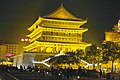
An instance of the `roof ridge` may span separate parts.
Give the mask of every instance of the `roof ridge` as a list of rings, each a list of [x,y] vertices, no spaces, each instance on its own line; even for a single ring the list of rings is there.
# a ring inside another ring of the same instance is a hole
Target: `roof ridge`
[[[54,11],[47,15],[48,16],[43,16],[43,17],[56,18],[68,19],[81,20],[83,19],[80,19],[71,14],[68,10],[67,11],[61,3],[61,6]]]

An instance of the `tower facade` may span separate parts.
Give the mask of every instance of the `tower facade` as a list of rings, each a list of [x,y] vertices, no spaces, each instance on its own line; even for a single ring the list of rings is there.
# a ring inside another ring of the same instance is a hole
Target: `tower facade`
[[[38,19],[32,26],[27,29],[31,32],[26,36],[30,38],[30,44],[24,47],[25,51],[27,52],[31,52],[48,53],[57,53],[61,51],[64,52],[74,51],[79,49],[85,51],[86,47],[91,46],[91,44],[83,42],[82,41],[82,36],[84,32],[89,31],[87,30],[89,29],[80,27],[86,23],[87,23],[87,20],[80,19],[76,17],[71,14],[62,6],[61,5],[58,9],[51,13],[46,16],[40,17]]]

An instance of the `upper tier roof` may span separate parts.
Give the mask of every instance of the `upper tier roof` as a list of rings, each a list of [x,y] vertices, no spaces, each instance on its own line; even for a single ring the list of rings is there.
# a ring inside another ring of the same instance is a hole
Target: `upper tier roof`
[[[87,20],[85,20],[78,18],[74,16],[66,10],[63,6],[62,4],[60,7],[51,13],[45,16],[41,17],[39,17],[37,21],[29,28],[27,29],[30,31],[31,31],[36,28],[36,25],[40,25],[38,24],[43,25],[39,23],[42,23],[43,20],[43,22],[46,21],[52,21],[50,22],[54,21],[59,22],[60,21],[65,23],[67,25],[64,26],[65,29],[65,27],[68,28],[81,28],[79,27],[87,22]],[[48,24],[50,25],[46,24],[49,26],[57,27],[58,25],[58,27],[62,25],[61,24],[57,24],[55,23],[53,24]],[[71,25],[67,24],[66,23],[69,23],[67,22],[72,23],[78,23],[74,25],[72,24],[70,24],[74,27],[70,27],[70,26]],[[45,24],[44,25],[45,27]]]
[[[75,20],[83,20],[76,17],[67,11],[63,6],[62,4],[60,7],[51,13],[46,16],[42,16],[48,18],[62,19],[69,19],[72,20],[70,19]]]

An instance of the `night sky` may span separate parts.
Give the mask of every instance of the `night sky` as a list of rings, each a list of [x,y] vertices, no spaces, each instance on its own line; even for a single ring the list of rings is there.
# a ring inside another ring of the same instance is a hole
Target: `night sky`
[[[107,30],[111,30],[116,23],[117,25],[117,23],[120,18],[120,0],[1,0],[0,5],[0,40],[4,42],[11,43],[15,43],[19,42],[20,39],[25,37],[29,32],[28,33],[27,28],[31,26],[38,18],[39,16],[43,16],[48,14],[50,13],[59,7],[60,7],[62,1],[63,6],[71,13],[75,16],[79,18],[84,19],[88,18],[88,22],[82,27],[86,27],[90,30],[86,32],[83,34],[84,38],[83,41],[92,43],[99,44],[104,40],[104,31]]]

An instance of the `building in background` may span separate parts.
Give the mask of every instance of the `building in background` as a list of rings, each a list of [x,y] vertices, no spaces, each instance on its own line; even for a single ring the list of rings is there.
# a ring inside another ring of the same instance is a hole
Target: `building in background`
[[[20,45],[16,44],[11,43],[13,44],[9,43],[5,43],[1,42],[0,45],[0,66],[1,64],[8,65],[12,65],[13,59],[13,57],[19,54],[18,49],[19,51],[19,47],[18,46]]]
[[[22,38],[19,43],[7,43],[1,42],[0,45],[0,57],[3,58],[6,56],[7,57],[13,56],[14,54],[14,56],[18,55],[22,53],[24,53],[24,48],[23,47],[27,45],[28,43],[29,45],[29,39],[27,38]],[[13,54],[13,55],[12,56],[12,54]]]
[[[4,44],[6,47],[6,53],[9,54],[7,53],[17,55],[19,54],[19,45],[17,44]]]
[[[5,58],[6,52],[6,46],[1,44],[0,45],[0,58],[3,59]]]
[[[30,43],[30,39],[28,38],[22,38],[19,43],[19,51],[20,55],[22,53],[24,53],[24,47]]]
[[[117,25],[115,25],[112,31],[105,31],[105,39],[103,43],[107,42],[105,41],[110,41],[118,43],[120,46],[120,20],[119,20]]]
[[[10,62],[10,66],[12,64],[13,60],[13,58],[24,53],[24,48],[23,47],[27,45],[28,43],[29,45],[29,39],[27,38],[22,38],[19,43],[15,44],[16,43],[5,43],[1,42],[0,45],[0,62],[4,61],[4,62],[5,65],[9,65]],[[15,60],[14,59],[14,61],[15,61]],[[7,63],[8,63],[9,64],[7,64]]]

